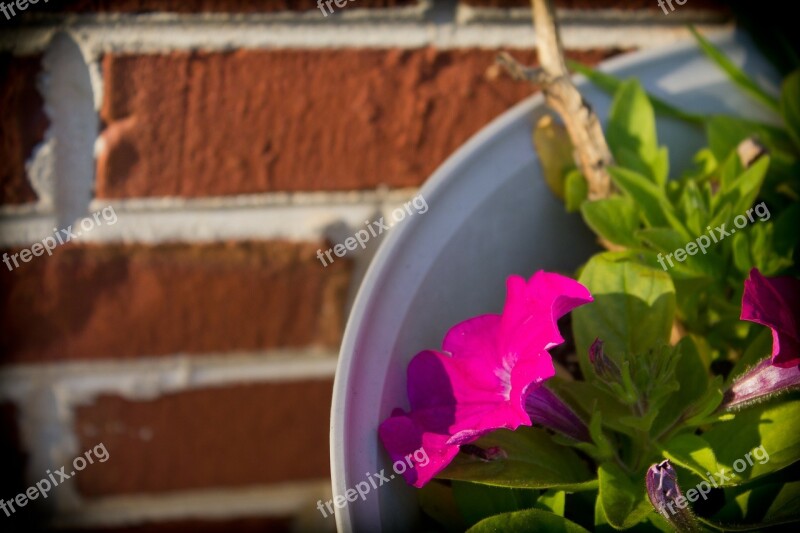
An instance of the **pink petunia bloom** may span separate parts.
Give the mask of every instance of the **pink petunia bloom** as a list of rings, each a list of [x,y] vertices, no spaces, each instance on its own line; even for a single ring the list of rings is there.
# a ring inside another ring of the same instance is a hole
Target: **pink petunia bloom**
[[[511,276],[507,282],[507,298],[502,315],[483,315],[461,322],[449,330],[444,339],[441,352],[427,350],[416,355],[408,365],[407,383],[410,413],[397,408],[380,426],[379,435],[393,462],[402,459],[420,448],[424,448],[428,461],[403,472],[407,482],[417,487],[422,487],[449,464],[459,451],[459,446],[472,442],[488,432],[501,428],[513,430],[522,425],[531,425],[531,419],[525,408],[526,394],[554,375],[554,367],[547,349],[564,342],[557,326],[557,320],[576,307],[592,301],[589,291],[578,282],[560,275],[539,271],[527,282],[520,276]]]
[[[773,337],[772,364],[781,368],[789,368],[800,364],[800,289],[800,280],[789,277],[766,278],[754,267],[744,285],[742,304],[741,319],[757,323],[771,328]]]

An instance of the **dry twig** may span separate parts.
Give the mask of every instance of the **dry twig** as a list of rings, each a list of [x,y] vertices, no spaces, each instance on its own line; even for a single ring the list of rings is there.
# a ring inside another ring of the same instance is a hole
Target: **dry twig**
[[[558,31],[552,0],[532,0],[534,22],[538,54],[541,67],[533,68],[522,65],[507,53],[500,54],[497,61],[516,79],[526,80],[541,86],[547,103],[562,118],[575,150],[577,164],[588,182],[588,196],[591,201],[608,197],[611,191],[611,183],[607,168],[612,162],[612,157],[600,123],[592,108],[582,97],[571,81],[569,72],[565,64],[563,50]]]

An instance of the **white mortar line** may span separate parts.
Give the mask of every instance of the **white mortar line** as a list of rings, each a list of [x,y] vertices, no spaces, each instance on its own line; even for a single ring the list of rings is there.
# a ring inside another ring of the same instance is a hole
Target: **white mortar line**
[[[5,31],[0,36],[0,49],[12,49],[18,54],[29,54],[41,51],[57,28],[66,28],[91,57],[109,53],[163,53],[178,50],[198,50],[221,51],[243,49],[411,48],[434,47],[441,49],[468,48],[494,49],[499,47],[530,48],[534,46],[534,32],[530,22],[519,21],[466,24],[426,22],[378,21],[368,24],[339,21],[328,24],[266,22],[252,17],[233,22],[228,18],[213,22],[195,15],[178,15],[163,20],[138,16],[124,16],[112,25],[102,21],[79,18],[61,25],[46,25]],[[673,23],[647,21],[630,24],[598,25],[594,19],[563,23],[561,29],[565,48],[575,50],[601,48],[652,48],[672,43],[677,39],[689,36],[688,30]],[[705,32],[728,26],[701,22],[697,26]]]
[[[149,399],[163,394],[200,388],[219,387],[235,384],[254,383],[283,382],[310,379],[326,379],[334,375],[337,358],[335,353],[312,349],[294,350],[283,349],[260,352],[233,352],[221,354],[185,355],[139,357],[129,360],[117,359],[0,366],[0,399],[20,400],[32,390],[42,386],[56,386],[69,395],[71,403],[89,403],[99,394],[113,393],[132,400]]]
[[[283,193],[192,199],[164,198],[121,200],[93,200],[88,212],[93,213],[111,206],[118,220],[109,226],[110,220],[99,217],[101,224],[94,224],[94,228],[81,234],[75,241],[99,243],[132,242],[151,244],[170,242],[200,242],[234,240],[268,240],[279,239],[315,241],[326,237],[331,226],[363,227],[365,222],[375,220],[412,198],[417,193],[417,189],[399,189],[356,192],[330,193]],[[56,226],[56,216],[32,205],[0,209],[0,246],[28,246],[53,234]],[[73,232],[79,229],[79,223],[73,223]]]
[[[556,9],[559,24],[590,23],[595,25],[602,24],[616,25],[647,24],[660,26],[667,25],[678,25],[690,23],[701,23],[712,24],[723,23],[729,20],[731,16],[719,11],[700,9],[683,9],[679,7],[665,15],[663,10],[640,9],[636,10],[606,9]],[[456,21],[463,24],[481,24],[501,22],[507,23],[516,22],[531,23],[532,15],[530,7],[501,8],[477,7],[459,4],[457,10]]]
[[[252,517],[282,517],[300,512],[315,513],[321,517],[315,506],[316,501],[330,499],[330,481],[313,481],[229,489],[194,490],[150,495],[131,495],[87,500],[80,510],[60,515],[54,521],[54,527],[94,527],[131,526],[150,521],[189,520],[194,519],[234,519]]]
[[[416,5],[401,6],[386,8],[364,8],[358,6],[358,0],[351,0],[352,4],[348,4],[342,8],[333,5],[333,15],[327,10],[327,17],[320,9],[312,9],[305,11],[288,10],[271,12],[205,12],[191,13],[169,12],[127,13],[123,12],[73,13],[52,13],[31,11],[26,12],[26,19],[29,23],[36,24],[58,23],[63,20],[69,22],[89,22],[101,24],[114,24],[132,19],[144,23],[156,23],[168,21],[179,21],[187,18],[213,24],[227,22],[253,21],[264,24],[275,23],[298,23],[328,25],[346,23],[372,23],[376,21],[411,21],[420,22],[425,20],[426,13],[431,9],[434,0],[418,0]]]

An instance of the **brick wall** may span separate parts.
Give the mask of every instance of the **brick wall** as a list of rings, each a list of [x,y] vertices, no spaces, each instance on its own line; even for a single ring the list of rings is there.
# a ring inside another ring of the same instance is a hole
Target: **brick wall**
[[[331,387],[348,305],[379,239],[364,252],[323,267],[315,253],[412,197],[428,175],[479,128],[530,94],[530,88],[490,74],[492,58],[500,48],[535,63],[526,0],[355,0],[325,17],[312,0],[123,0],[50,0],[0,22],[0,252],[18,263],[0,263],[0,487],[5,501],[102,442],[109,455],[7,519],[0,510],[0,529],[60,526],[68,531],[325,531],[335,526],[318,515],[314,504],[329,493],[328,437]],[[566,47],[571,58],[594,64],[623,51],[667,45],[687,35],[680,23],[691,21],[710,28],[727,25],[727,13],[712,2],[693,0],[666,16],[653,0],[562,0],[559,4]],[[77,236],[48,254],[32,244],[66,236],[68,227]],[[76,221],[97,212],[90,229]]]

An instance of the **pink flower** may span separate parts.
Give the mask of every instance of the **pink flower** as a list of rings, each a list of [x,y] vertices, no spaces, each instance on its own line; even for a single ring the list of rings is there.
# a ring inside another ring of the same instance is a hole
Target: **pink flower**
[[[766,278],[754,267],[750,272],[749,278],[745,280],[740,319],[757,323],[771,328],[773,337],[772,364],[778,367],[787,368],[800,364],[800,333],[798,329],[800,322],[800,280],[789,277]]]
[[[380,426],[379,435],[394,462],[403,459],[422,447],[430,461],[405,470],[404,476],[410,484],[420,488],[447,466],[459,451],[459,446],[472,442],[490,431],[501,428],[513,430],[522,425],[531,425],[531,419],[525,408],[525,397],[532,389],[555,374],[551,357],[546,350],[564,341],[557,327],[557,320],[574,308],[592,301],[589,291],[576,281],[560,275],[539,271],[526,283],[522,277],[512,275],[507,282],[507,299],[502,315],[483,315],[462,322],[450,329],[444,338],[442,352],[426,350],[414,356],[408,367],[408,396],[411,409],[409,414],[398,408]]]

